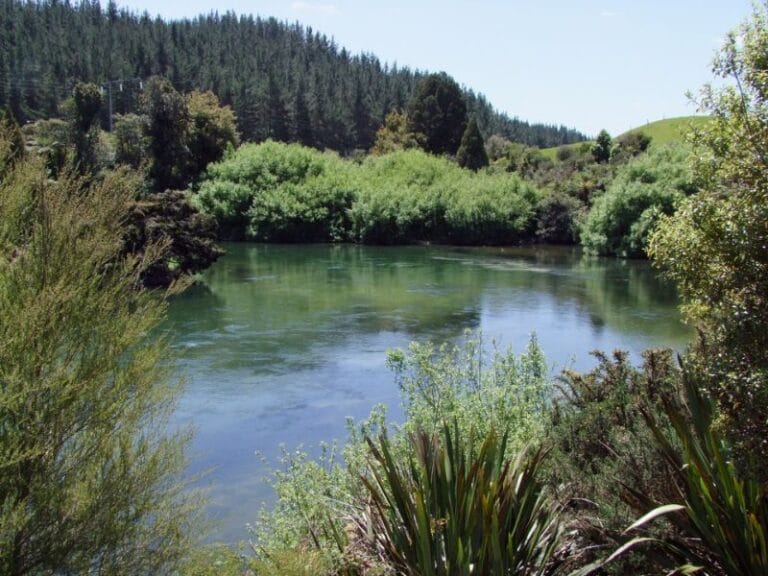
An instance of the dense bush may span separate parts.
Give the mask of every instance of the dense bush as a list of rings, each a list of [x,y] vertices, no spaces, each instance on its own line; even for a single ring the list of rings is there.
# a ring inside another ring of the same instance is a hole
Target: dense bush
[[[582,244],[589,250],[599,254],[627,257],[644,257],[648,239],[661,215],[673,213],[682,200],[697,189],[697,184],[687,160],[687,149],[680,147],[660,147],[622,167],[606,192],[595,201],[581,231]]]
[[[333,154],[320,152],[299,146],[267,142],[260,145],[246,145],[220,163],[211,165],[195,199],[196,206],[217,219],[223,238],[284,242],[353,241],[376,244],[439,242],[459,244],[497,244],[514,243],[532,236],[536,204],[540,195],[534,188],[510,174],[471,173],[444,159],[415,150],[399,151],[379,157],[370,157],[361,164],[343,160]]]
[[[554,193],[545,196],[540,200],[536,208],[536,238],[541,242],[553,244],[575,244],[578,238],[578,226],[584,210],[577,199],[561,193]]]
[[[268,241],[336,241],[345,239],[349,226],[345,221],[353,196],[348,176],[350,166],[331,153],[323,153],[297,145],[287,145],[269,141],[259,145],[245,145],[223,161],[209,166],[206,176],[195,198],[197,206],[217,219],[223,237],[236,240],[249,239]]]
[[[559,488],[561,498],[570,504],[571,514],[579,528],[583,546],[598,547],[622,541],[622,531],[640,514],[648,510],[627,498],[626,486],[631,487],[656,502],[671,502],[677,496],[661,451],[655,444],[653,434],[644,421],[643,411],[660,414],[662,394],[678,389],[679,373],[669,351],[650,351],[645,354],[643,366],[639,369],[631,365],[627,353],[616,351],[611,357],[597,352],[598,366],[587,373],[565,372],[561,378],[560,395],[551,412],[547,435],[553,449],[549,464],[552,483]],[[640,568],[630,560],[619,573],[636,573]],[[659,427],[665,421],[659,416]]]
[[[354,239],[364,243],[398,243],[428,241],[458,244],[500,244],[516,242],[530,234],[538,192],[515,176],[506,174],[471,173],[460,168],[448,160],[431,156],[419,151],[402,151],[378,158],[371,158],[361,166],[359,180],[360,193],[351,213]]]
[[[702,93],[702,109],[714,115],[713,121],[694,135],[696,170],[703,180],[702,190],[688,199],[674,216],[665,220],[651,242],[651,254],[676,283],[686,303],[685,312],[698,327],[700,336],[695,343],[698,378],[717,401],[720,412],[719,424],[736,446],[739,464],[761,482],[768,481],[768,320],[768,169],[768,90],[765,55],[768,51],[768,3],[756,4],[753,18],[729,37],[713,68],[719,77],[738,80],[739,91],[733,86],[716,90],[707,87]]]
[[[447,159],[434,157],[420,151],[400,151],[377,158],[370,158],[359,168],[359,194],[351,213],[353,238],[364,243],[404,243],[434,239],[445,229],[445,205],[446,187],[450,184],[447,175],[458,169]]]

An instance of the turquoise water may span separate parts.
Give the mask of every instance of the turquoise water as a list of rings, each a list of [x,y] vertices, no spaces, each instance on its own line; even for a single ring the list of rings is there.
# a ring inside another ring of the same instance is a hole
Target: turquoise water
[[[254,520],[260,507],[275,500],[265,479],[283,444],[288,448],[316,446],[320,441],[345,438],[345,417],[364,418],[375,403],[387,403],[395,419],[400,413],[397,387],[385,366],[385,350],[405,346],[411,341],[460,339],[467,329],[482,330],[483,336],[522,351],[534,331],[555,373],[565,367],[587,370],[595,364],[589,351],[623,348],[637,356],[644,348],[666,346],[682,349],[690,333],[680,322],[675,291],[644,262],[586,258],[576,249],[530,247],[518,248],[374,247],[312,245],[308,246],[228,244],[227,255],[201,277],[201,282],[171,303],[168,324],[178,359],[178,369],[188,382],[175,416],[176,423],[192,424],[196,431],[190,454],[193,472],[207,471],[203,484],[210,488],[209,514],[217,524],[211,538],[228,542],[249,538],[245,525]]]

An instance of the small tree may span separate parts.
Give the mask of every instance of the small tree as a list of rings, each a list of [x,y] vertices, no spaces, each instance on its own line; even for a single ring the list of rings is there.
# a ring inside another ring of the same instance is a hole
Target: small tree
[[[94,121],[102,105],[102,97],[99,89],[95,84],[78,83],[75,87],[73,95],[73,116],[71,121],[72,141],[75,147],[75,168],[79,173],[84,174],[93,171],[96,165],[96,146],[97,134],[94,125]]]
[[[239,137],[237,133],[235,116],[230,107],[221,105],[217,97],[211,92],[202,92],[194,91],[186,96],[190,122],[186,137],[190,154],[189,177],[193,179],[198,177],[209,163],[221,160],[228,147],[236,147],[239,141]]]
[[[611,137],[607,131],[603,129],[599,133],[595,142],[592,148],[592,153],[596,162],[600,163],[609,162],[611,155],[611,151],[612,141]]]
[[[400,150],[415,148],[420,146],[419,137],[408,130],[408,120],[406,115],[396,111],[387,114],[384,123],[376,133],[373,147],[370,154],[377,155],[381,155]]]
[[[462,137],[461,144],[457,153],[457,161],[460,166],[475,171],[481,168],[488,166],[489,162],[488,157],[486,153],[482,136],[477,125],[476,119],[473,117],[469,122],[465,131]]]
[[[120,258],[122,226],[136,183],[126,172],[116,172],[97,185],[84,189],[81,179],[50,180],[40,157],[20,162],[0,178],[0,386],[0,573],[9,575],[58,574],[167,574],[187,551],[191,500],[183,495],[178,475],[185,466],[182,437],[167,437],[167,417],[176,388],[169,385],[164,342],[151,334],[163,317],[164,305],[159,296],[137,288],[137,279],[144,263],[157,257],[157,246],[147,250],[144,260]]]

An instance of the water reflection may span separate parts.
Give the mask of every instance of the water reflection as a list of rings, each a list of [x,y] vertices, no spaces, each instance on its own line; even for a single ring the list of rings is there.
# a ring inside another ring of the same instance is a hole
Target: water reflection
[[[290,446],[344,437],[344,417],[364,418],[374,403],[385,402],[398,414],[398,393],[384,364],[386,348],[405,347],[410,340],[454,340],[470,327],[522,350],[533,330],[555,369],[572,365],[581,370],[591,366],[590,350],[620,347],[638,353],[648,346],[683,346],[688,334],[677,318],[675,290],[658,278],[647,263],[585,258],[576,250],[544,248],[483,248],[233,245],[226,246],[228,254],[203,276],[202,283],[176,299],[170,306],[168,328],[180,357],[179,368],[189,383],[176,415],[179,422],[192,422],[197,428],[193,457],[195,470],[213,467],[211,513],[223,522],[215,537],[230,541],[246,537],[243,526],[254,519],[260,502],[273,497],[261,478],[266,470],[253,453],[258,450],[273,458],[281,441]]]

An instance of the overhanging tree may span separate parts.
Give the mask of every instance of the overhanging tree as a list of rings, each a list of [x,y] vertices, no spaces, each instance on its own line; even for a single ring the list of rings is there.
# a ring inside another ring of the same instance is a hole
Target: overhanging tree
[[[721,414],[720,425],[735,443],[743,466],[763,483],[768,479],[768,288],[768,97],[768,61],[768,3],[763,2],[747,23],[729,37],[714,65],[714,73],[733,82],[723,89],[705,87],[700,108],[712,116],[712,121],[694,135],[696,173],[703,179],[703,189],[685,202],[673,217],[664,220],[651,240],[650,253],[676,282],[686,303],[685,311],[701,330],[692,359],[698,378],[717,401]]]

